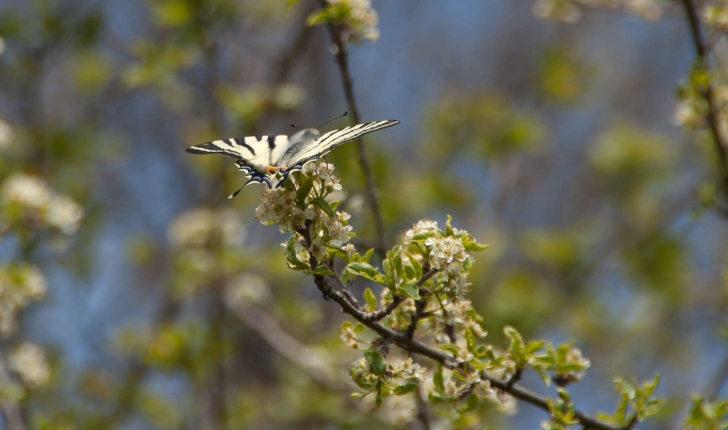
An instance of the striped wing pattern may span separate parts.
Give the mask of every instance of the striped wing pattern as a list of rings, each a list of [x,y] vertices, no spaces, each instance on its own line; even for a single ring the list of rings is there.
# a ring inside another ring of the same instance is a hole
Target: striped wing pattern
[[[197,154],[220,154],[236,159],[235,163],[239,171],[244,172],[248,180],[243,187],[228,197],[231,198],[238,194],[243,188],[251,183],[266,183],[269,188],[273,188],[272,179],[275,174],[268,171],[268,167],[281,168],[282,177],[276,186],[282,186],[290,173],[300,169],[309,162],[319,159],[341,144],[354,140],[365,134],[398,124],[399,121],[385,120],[355,125],[338,130],[333,130],[307,142],[293,143],[289,137],[284,135],[222,139],[204,143],[187,148],[186,152]],[[314,129],[309,129],[312,131],[319,135]]]
[[[298,154],[298,160],[294,163],[289,164],[302,166],[311,161],[321,158],[330,152],[336,147],[348,142],[356,139],[365,134],[396,125],[400,121],[392,120],[384,120],[350,126],[339,130],[330,131],[324,134],[316,141],[316,145]]]

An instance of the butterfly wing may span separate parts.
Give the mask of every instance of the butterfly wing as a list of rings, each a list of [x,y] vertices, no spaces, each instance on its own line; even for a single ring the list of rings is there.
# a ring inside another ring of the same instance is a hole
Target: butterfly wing
[[[316,160],[324,156],[330,152],[336,147],[348,142],[356,139],[365,134],[385,128],[393,126],[400,122],[396,120],[383,120],[363,124],[359,124],[341,129],[328,132],[320,136],[313,144],[303,148],[295,154],[295,158],[285,159],[283,164],[289,166],[288,172],[301,169],[306,164],[311,161]]]
[[[223,139],[204,143],[187,148],[186,152],[197,154],[220,154],[236,159],[235,163],[239,170],[244,172],[248,180],[245,184],[265,182],[268,186],[272,187],[271,179],[273,174],[266,169],[270,166],[277,167],[276,162],[290,145],[288,136],[280,135],[278,136],[267,136]]]

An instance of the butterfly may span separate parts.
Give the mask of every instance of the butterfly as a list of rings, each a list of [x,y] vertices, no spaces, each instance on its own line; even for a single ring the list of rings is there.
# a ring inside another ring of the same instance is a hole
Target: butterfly
[[[275,187],[282,187],[290,173],[301,169],[308,163],[321,158],[333,150],[334,148],[368,133],[396,125],[400,122],[396,120],[381,120],[352,126],[322,134],[315,128],[304,129],[290,136],[285,135],[236,138],[217,140],[200,144],[187,148],[186,152],[196,154],[221,154],[235,159],[238,170],[244,172],[248,181],[239,189],[227,198],[232,199],[246,186],[252,183],[264,183],[273,188],[272,180],[280,172],[281,178]]]

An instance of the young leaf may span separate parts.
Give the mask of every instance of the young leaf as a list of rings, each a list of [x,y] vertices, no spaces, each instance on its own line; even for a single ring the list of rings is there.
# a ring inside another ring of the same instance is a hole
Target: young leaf
[[[330,276],[334,276],[335,275],[331,270],[330,268],[324,265],[320,265],[314,270],[313,274],[318,275]]]
[[[363,294],[364,299],[366,303],[366,311],[369,312],[376,310],[377,306],[377,299],[376,297],[370,288],[366,288]]]
[[[311,202],[314,206],[318,207],[324,211],[330,219],[336,218],[333,210],[327,201],[320,197],[315,197]]]
[[[418,384],[413,382],[412,382],[397,386],[393,391],[393,394],[398,395],[402,395],[413,391],[417,388]]]
[[[419,294],[419,289],[415,283],[408,283],[399,289],[402,294],[415,300],[419,300],[421,298]]]
[[[382,276],[375,268],[370,265],[366,263],[350,263],[345,270],[351,273],[365,278],[373,281],[379,283],[381,282]]]
[[[369,350],[364,352],[364,355],[369,364],[370,370],[376,375],[381,376],[386,370],[387,364],[384,358],[375,350]]]

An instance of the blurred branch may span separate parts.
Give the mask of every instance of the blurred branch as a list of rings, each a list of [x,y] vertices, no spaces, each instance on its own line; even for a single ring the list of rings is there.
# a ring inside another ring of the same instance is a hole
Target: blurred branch
[[[283,330],[271,316],[258,306],[244,300],[240,300],[233,304],[228,304],[229,309],[247,325],[255,331],[266,342],[280,354],[301,368],[306,370],[311,377],[322,385],[343,389],[344,388],[338,379],[331,376],[327,371],[331,366],[330,360],[324,355],[307,346],[302,344]]]
[[[26,428],[22,408],[19,403],[15,401],[9,396],[5,395],[0,402],[0,414],[7,430],[23,430]],[[10,372],[5,362],[4,358],[0,354],[0,380],[6,387],[11,379]]]
[[[376,187],[368,158],[363,144],[360,137],[356,142],[358,154],[358,159],[364,173],[367,191],[367,195],[374,220],[377,237],[377,245],[375,249],[383,259],[386,254],[386,235],[378,191]],[[346,44],[343,40],[341,33],[341,27],[328,21],[327,26],[332,42],[336,48],[335,59],[341,76],[343,87],[347,101],[348,111],[351,113],[354,124],[359,124],[361,122],[353,91],[353,85],[348,64],[348,53]],[[318,0],[322,8],[328,7],[327,0]]]
[[[719,160],[719,171],[722,178],[724,196],[728,198],[728,152],[725,138],[720,126],[720,115],[715,98],[713,83],[708,83],[702,92],[708,105],[708,109],[707,118]],[[710,71],[710,55],[707,43],[706,43],[696,7],[692,0],[682,0],[688,22],[690,27],[693,43],[697,52],[698,60],[698,66],[707,71]],[[728,210],[725,208],[719,208],[722,214],[728,217]]]

